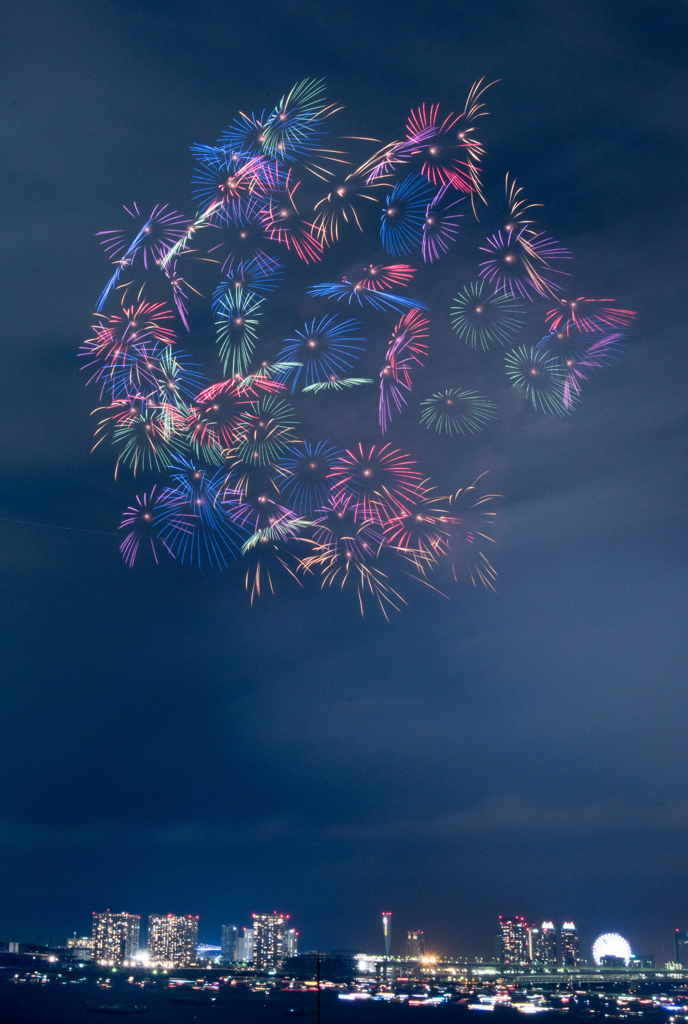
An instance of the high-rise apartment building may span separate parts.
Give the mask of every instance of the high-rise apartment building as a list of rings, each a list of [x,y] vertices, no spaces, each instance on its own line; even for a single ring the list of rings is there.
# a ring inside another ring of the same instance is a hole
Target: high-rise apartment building
[[[688,931],[677,929],[675,931],[675,962],[679,964],[683,965],[684,969],[688,969]]]
[[[284,947],[284,957],[296,957],[298,954],[298,932],[294,929],[289,929],[285,932]]]
[[[529,962],[528,937],[528,927],[524,918],[518,916],[505,920],[500,917],[498,938],[500,961],[504,966],[521,966]]]
[[[390,957],[391,943],[391,934],[392,912],[382,912],[382,918],[383,934],[385,946],[385,955]]]
[[[425,948],[424,932],[419,930],[407,930],[406,954],[406,958],[410,960],[420,960],[424,956]]]
[[[140,916],[127,913],[111,913],[109,910],[103,913],[93,913],[92,943],[92,955],[95,962],[102,965],[114,965],[130,961],[135,958],[139,948]]]
[[[544,965],[553,966],[557,964],[557,939],[555,926],[552,921],[547,921],[542,923],[540,931],[538,962]]]
[[[556,931],[552,921],[542,922],[541,928],[533,926],[528,928],[528,956],[531,963],[540,966],[554,966],[557,960],[556,949]]]
[[[198,941],[198,915],[177,916],[172,914],[162,915],[153,914],[148,917],[148,963],[170,967],[183,967],[193,965],[196,961],[196,948]]]
[[[560,934],[560,961],[563,966],[569,966],[574,967],[578,965],[580,959],[579,940],[577,930],[574,922],[563,922]]]
[[[274,914],[253,914],[253,963],[257,970],[271,970],[280,968],[286,956],[285,947],[285,935],[288,929],[289,915]]]
[[[227,925],[223,924],[221,934],[221,942],[222,958],[230,960],[235,960],[239,959],[237,955],[237,943],[239,936],[237,925]]]

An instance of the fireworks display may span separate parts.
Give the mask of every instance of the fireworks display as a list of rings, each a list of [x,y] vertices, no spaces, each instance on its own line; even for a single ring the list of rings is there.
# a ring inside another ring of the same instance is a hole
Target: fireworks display
[[[466,488],[456,476],[473,434],[500,429],[500,407],[513,386],[523,397],[521,416],[568,416],[576,410],[594,374],[613,363],[635,314],[608,298],[566,298],[578,294],[570,251],[541,228],[542,209],[506,174],[506,206],[491,216],[480,172],[487,151],[481,136],[486,84],[478,81],[454,112],[425,101],[397,120],[391,143],[335,132],[341,108],[327,101],[324,81],[309,79],[292,86],[272,109],[236,114],[214,145],[196,142],[188,214],[158,203],[149,214],[129,202],[120,227],[99,233],[110,264],[90,337],[81,347],[82,368],[97,397],[95,448],[113,448],[116,477],[142,483],[123,513],[121,555],[129,568],[146,555],[222,571],[236,562],[252,603],[286,584],[350,590],[362,611],[371,600],[386,615],[406,604],[413,581],[440,591],[462,579],[493,589],[494,501],[482,476]],[[434,457],[449,475],[439,485],[430,481],[413,453],[417,446],[423,459]]]

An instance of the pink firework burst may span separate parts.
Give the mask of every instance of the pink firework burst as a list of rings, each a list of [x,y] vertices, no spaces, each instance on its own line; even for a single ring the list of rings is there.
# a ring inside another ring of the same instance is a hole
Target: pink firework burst
[[[407,121],[407,140],[418,139],[423,133],[432,130],[427,140],[420,144],[414,152],[422,161],[420,172],[432,184],[438,188],[449,186],[459,191],[469,193],[477,190],[472,165],[467,158],[471,145],[466,134],[461,132],[464,114],[449,113],[445,118],[440,115],[440,104],[428,105],[423,104],[416,111],[412,110]]]
[[[133,568],[141,544],[150,545],[154,560],[158,564],[156,544],[160,544],[171,556],[176,557],[161,535],[161,524],[166,524],[172,512],[177,513],[176,504],[164,490],[156,495],[156,486],[153,486],[150,492],[135,496],[136,504],[128,507],[123,514],[120,528],[129,530],[120,546],[121,554],[128,567]]]
[[[415,269],[407,265],[401,264],[389,266],[383,266],[372,264],[365,267],[361,277],[355,287],[381,291],[390,290],[395,287],[406,287],[415,273]]]
[[[448,553],[451,528],[458,520],[450,514],[448,499],[433,494],[434,489],[425,486],[428,481],[424,481],[418,492],[412,499],[405,502],[403,507],[384,527],[384,537],[386,543],[400,553],[408,557],[421,572],[436,562],[437,558]]]
[[[317,236],[317,226],[301,219],[295,201],[295,195],[299,186],[298,182],[290,183],[290,170],[281,189],[270,193],[264,209],[258,215],[267,237],[293,251],[304,263],[316,262],[322,258],[323,243]]]
[[[347,450],[335,463],[330,475],[333,496],[335,501],[349,505],[356,521],[387,522],[404,507],[404,502],[418,495],[423,476],[416,468],[415,460],[387,444],[380,447],[374,445],[365,450],[360,442],[357,449]]]
[[[612,305],[603,305],[614,301],[607,299],[591,299],[580,297],[575,299],[558,299],[559,305],[546,313],[546,322],[552,334],[562,328],[568,336],[570,331],[587,332],[594,332],[610,328],[627,327],[637,314],[632,311],[618,308]]]
[[[190,406],[187,423],[191,443],[197,455],[203,454],[216,463],[221,459],[221,453],[235,445],[240,436],[243,436],[242,414],[248,411],[258,396],[255,386],[245,387],[233,377],[210,386],[199,393]]]

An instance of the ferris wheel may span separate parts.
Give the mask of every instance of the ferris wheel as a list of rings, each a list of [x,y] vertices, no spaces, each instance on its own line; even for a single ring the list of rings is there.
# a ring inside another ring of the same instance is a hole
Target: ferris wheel
[[[599,936],[595,941],[592,948],[593,957],[596,965],[600,965],[603,957],[612,956],[624,959],[627,967],[632,956],[632,951],[630,945],[627,940],[617,933],[606,933]]]

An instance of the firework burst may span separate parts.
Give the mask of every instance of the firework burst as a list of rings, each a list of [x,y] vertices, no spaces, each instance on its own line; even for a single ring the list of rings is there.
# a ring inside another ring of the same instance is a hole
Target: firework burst
[[[468,345],[475,349],[479,347],[486,352],[492,344],[505,344],[521,329],[525,321],[521,305],[513,296],[506,294],[494,293],[484,280],[465,285],[453,301],[451,309],[452,327],[459,337]]]
[[[486,474],[482,473],[471,485],[460,489],[448,499],[450,518],[446,525],[447,535],[447,557],[439,564],[448,567],[453,579],[458,582],[463,578],[469,578],[475,588],[482,586],[494,591],[498,574],[490,562],[490,549],[495,543],[494,537],[496,514],[492,503],[502,495],[482,493],[480,482]]]
[[[448,388],[434,394],[429,398],[421,402],[421,424],[442,434],[455,435],[466,435],[481,430],[497,416],[497,405],[473,391],[456,388]]]
[[[583,333],[599,332],[609,328],[627,327],[636,316],[635,312],[604,304],[614,301],[607,299],[589,299],[580,297],[572,300],[558,299],[559,305],[546,313],[546,322],[552,334],[562,330],[567,334],[576,332]]]
[[[422,366],[428,351],[427,345],[420,340],[428,335],[428,321],[423,318],[418,310],[414,310],[402,317],[394,329],[380,377],[379,419],[382,433],[385,434],[391,422],[393,406],[399,412],[407,402],[406,395],[412,388],[411,373],[415,366]]]
[[[583,381],[587,380],[592,370],[600,369],[609,364],[617,350],[622,339],[622,335],[618,333],[599,334],[592,336],[589,332],[579,333],[575,331],[568,334],[565,329],[560,329],[542,338],[537,347],[553,358],[565,376],[564,393],[565,404],[568,409],[580,394]]]
[[[449,511],[448,499],[433,494],[435,488],[426,487],[428,481],[423,481],[416,496],[406,502],[397,515],[384,525],[384,541],[397,551],[409,557],[417,568],[422,572],[448,552],[448,542],[450,534],[450,526],[454,525],[454,520]]]
[[[292,368],[284,373],[285,380],[293,377],[292,394],[303,372],[306,386],[333,380],[350,368],[363,350],[365,339],[362,334],[362,325],[356,320],[341,321],[335,316],[325,316],[305,325],[304,330],[295,332],[295,337],[286,339],[287,343],[278,354],[278,360],[292,364]]]
[[[224,269],[227,279],[214,293],[213,302],[217,302],[217,297],[223,294],[222,289],[227,293],[234,292],[238,289],[254,293],[265,298],[279,286],[283,277],[284,265],[278,260],[265,255],[262,259],[236,260],[233,255],[226,264]]]
[[[404,256],[421,246],[428,207],[434,199],[434,190],[422,176],[410,175],[392,189],[392,193],[387,196],[382,215],[382,223],[380,233],[384,250],[394,256]]]
[[[141,545],[150,546],[154,560],[158,565],[158,555],[156,544],[162,546],[174,558],[174,553],[160,537],[160,532],[171,516],[177,514],[175,504],[168,494],[156,494],[155,484],[149,492],[134,496],[136,504],[128,507],[123,514],[120,529],[128,531],[120,546],[120,551],[125,562],[131,569],[134,565]],[[193,527],[190,521],[187,527],[190,531]],[[184,514],[180,513],[180,524]]]
[[[336,500],[351,507],[354,517],[359,521],[387,522],[402,508],[405,501],[412,499],[418,494],[422,479],[421,473],[416,469],[414,460],[387,444],[381,447],[373,446],[365,449],[361,443],[353,451],[348,450],[336,461],[331,474],[332,492]]]
[[[259,398],[251,404],[248,410],[242,413],[239,428],[239,438],[231,451],[231,458],[249,465],[264,466],[278,463],[295,440],[294,429],[297,421],[292,407],[285,401],[274,395],[267,395]]]
[[[176,455],[187,451],[184,417],[176,407],[167,405],[149,399],[133,398],[118,401],[95,411],[105,413],[97,424],[95,449],[108,435],[118,450],[115,477],[117,477],[120,464],[130,468],[134,476],[139,472],[151,471],[160,473],[171,465]]]
[[[323,391],[340,391],[349,388],[361,385],[374,383],[371,378],[341,378],[331,375],[329,379],[323,382],[310,385],[302,389],[304,393],[317,393]]]
[[[315,509],[323,507],[330,497],[330,476],[337,460],[343,455],[342,451],[326,442],[320,442],[313,444],[304,441],[290,448],[280,460],[280,467],[284,472],[281,490],[286,500],[303,515],[311,515]]]
[[[198,167],[192,180],[192,194],[198,205],[198,216],[203,218],[206,223],[221,226],[231,223],[238,225],[243,223],[249,202],[263,192],[263,178],[264,158],[258,157],[245,159],[221,156],[206,160]]]
[[[197,458],[202,458],[217,465],[224,461],[224,451],[233,447],[244,434],[243,414],[251,409],[253,403],[257,397],[256,388],[242,386],[242,382],[232,378],[215,384],[201,391],[189,405],[187,424],[189,435],[189,441]]]
[[[511,379],[512,385],[522,390],[529,399],[536,410],[545,413],[563,415],[571,410],[572,398],[567,404],[566,395],[567,375],[557,358],[551,356],[543,349],[536,346],[521,346],[508,353],[505,360],[507,376]]]
[[[227,291],[222,284],[216,292],[214,315],[220,357],[224,372],[244,376],[252,359],[257,339],[257,331],[261,310],[264,300],[258,296],[241,288]]]
[[[259,212],[259,217],[268,238],[286,247],[306,263],[319,261],[322,255],[323,245],[317,234],[317,229],[315,225],[301,219],[294,199],[300,183],[291,181],[289,172],[281,188],[270,189],[269,197],[264,209]]]
[[[386,618],[390,610],[400,610],[401,603],[406,603],[399,593],[391,586],[387,577],[375,564],[383,541],[383,536],[377,524],[372,521],[361,521],[353,512],[348,502],[330,500],[324,507],[316,512],[313,522],[311,553],[300,560],[300,570],[305,573],[318,572],[321,577],[321,588],[355,589],[362,616],[366,600],[371,599],[377,603]]]
[[[462,131],[464,115],[451,113],[442,118],[439,104],[429,105],[424,104],[415,111],[411,111],[407,123],[407,139],[411,141],[425,137],[426,141],[417,145],[416,160],[421,162],[420,173],[437,189],[449,188],[468,193],[477,189],[472,162],[466,159],[471,147],[466,135]]]
[[[375,190],[388,185],[384,180],[371,182],[367,181],[365,175],[358,171],[344,177],[332,187],[330,192],[315,204],[314,228],[323,246],[337,244],[340,239],[340,233],[345,226],[355,225],[361,233],[364,229],[359,214],[363,201],[379,203],[380,199]]]
[[[222,481],[225,473],[221,470],[212,474],[206,469],[190,460],[178,457],[174,461],[171,477],[173,485],[163,493],[173,513],[160,531],[160,538],[180,562],[188,562],[201,568],[206,564],[219,569],[225,568],[229,562],[239,555],[244,532],[230,518],[227,511],[227,501],[222,498]]]
[[[535,234],[526,227],[518,225],[511,229],[497,232],[486,240],[481,249],[489,258],[480,263],[480,276],[490,283],[496,291],[513,297],[520,296],[532,301],[535,294],[541,296],[552,295],[562,287],[552,275],[566,273],[551,267],[551,261],[571,258],[570,253],[557,242],[540,234]]]

